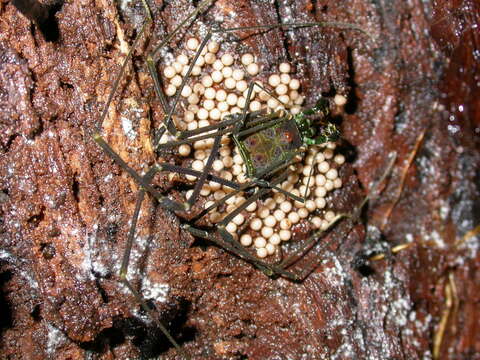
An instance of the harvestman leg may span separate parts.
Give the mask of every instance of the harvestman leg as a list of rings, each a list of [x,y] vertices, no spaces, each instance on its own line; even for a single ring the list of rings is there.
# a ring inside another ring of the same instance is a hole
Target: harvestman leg
[[[150,316],[158,327],[171,343],[183,357],[189,359],[189,357],[183,350],[171,335],[164,324],[148,305],[143,297],[135,288],[128,279],[127,277],[131,251],[135,236],[136,227],[141,207],[145,194],[145,189],[140,188],[137,194],[137,198],[134,213],[132,217],[130,229],[128,234],[127,241],[122,260],[121,267],[119,273],[120,280],[131,292],[141,306]],[[154,174],[154,171],[150,171],[142,178],[146,181],[150,181]]]
[[[92,136],[94,140],[104,151],[108,155],[138,182],[141,187],[137,195],[135,210],[132,219],[132,223],[129,232],[126,246],[119,275],[120,279],[131,292],[144,309],[156,323],[162,332],[182,356],[187,359],[191,359],[181,348],[163,324],[155,315],[138,291],[133,287],[127,277],[130,254],[134,239],[137,221],[146,190],[148,190],[159,202],[163,207],[173,210],[181,210],[185,208],[185,204],[179,204],[163,196],[159,193],[150,185],[150,181],[154,174],[157,168],[150,169],[145,176],[141,176],[126,164],[120,157],[100,135],[101,129],[116,91],[118,87],[123,74],[135,48],[136,48],[147,27],[153,20],[148,6],[144,0],[142,0],[147,14],[147,18],[136,37],[133,46],[129,51],[114,81],[112,89],[110,93],[99,121],[95,126],[95,130]],[[173,32],[160,44],[159,48],[167,44],[180,29],[214,1],[215,0],[203,0],[195,10],[175,28]],[[168,110],[168,104],[161,91],[157,91],[160,101],[166,113]],[[153,77],[156,90],[160,89],[158,78]],[[152,68],[151,66],[151,57],[148,57],[147,62],[150,72]]]
[[[281,262],[278,266],[287,269],[299,260],[316,245],[323,234],[327,232],[343,219],[349,219],[349,230],[359,221],[362,212],[366,204],[379,196],[380,186],[391,173],[397,157],[396,152],[390,152],[388,156],[386,168],[378,180],[371,185],[367,195],[364,198],[354,209],[350,214],[338,214],[330,223],[327,229],[316,231],[308,240],[304,246],[286,259]],[[298,276],[300,281],[304,279],[304,278],[315,269],[308,269]],[[333,239],[330,240],[322,244],[321,247],[323,249],[327,248]]]
[[[96,129],[92,136],[95,142],[113,159],[133,177],[136,181],[153,195],[159,202],[164,207],[171,210],[185,210],[189,207],[189,203],[179,204],[161,195],[149,185],[149,181],[147,181],[125,163],[104,139],[100,134],[102,125],[107,115],[111,103],[127,65],[133,53],[145,31],[146,27],[151,24],[153,20],[148,6],[144,0],[142,1],[147,14],[147,18],[136,37],[133,45],[128,52],[119,72],[116,77],[110,93],[99,121],[96,125]],[[194,19],[197,15],[213,3],[214,0],[204,0],[199,4],[197,8],[186,17],[159,45],[147,58],[147,66],[152,75],[154,82],[154,87],[165,113],[169,113],[168,123],[178,101],[178,95],[174,104],[170,110],[162,89],[156,72],[153,59],[158,51],[171,41],[174,36],[190,21]],[[178,94],[180,96],[181,88]]]
[[[263,272],[268,276],[277,275],[283,276],[293,280],[297,279],[296,275],[285,270],[273,264],[269,264],[262,261],[250,253],[232,237],[232,235],[226,231],[226,225],[236,216],[253,202],[265,196],[271,189],[258,189],[258,190],[255,194],[251,196],[242,204],[231,213],[224,218],[217,226],[218,234],[221,236],[222,240],[219,239],[216,232],[210,232],[196,228],[188,224],[184,224],[183,228],[191,233],[195,236],[207,239],[215,243],[258,267]],[[223,198],[219,200],[208,209],[219,206],[234,194],[230,193]],[[271,183],[276,184],[286,179],[287,173],[285,172]],[[243,186],[245,188],[256,184],[253,181]],[[240,189],[234,192],[242,191]]]
[[[179,101],[182,89],[187,83],[194,66],[201,53],[214,34],[223,33],[230,33],[239,31],[254,30],[268,30],[278,28],[291,28],[312,27],[316,26],[323,27],[332,27],[355,30],[360,31],[366,34],[364,30],[353,24],[338,22],[314,22],[298,23],[293,23],[274,24],[266,25],[262,25],[230,28],[224,29],[210,30],[203,39],[182,81],[182,82],[175,95],[172,106],[159,130],[159,133],[163,134],[165,130],[168,130],[170,134],[177,138],[182,138],[182,132],[177,129],[173,123],[173,115],[176,107]],[[155,51],[156,52],[167,43],[166,42],[159,45]],[[243,113],[243,117],[248,109],[244,108]],[[157,140],[161,139],[157,136]],[[157,141],[154,145],[158,145]]]
[[[174,140],[157,146],[157,150],[160,150],[175,147],[184,144],[190,144],[196,141],[213,138],[219,135],[228,135],[234,133],[235,129],[234,125],[240,122],[239,114],[232,114],[226,119],[218,123],[192,130],[182,132],[182,138],[178,140]],[[252,119],[249,123],[258,125],[254,131],[257,131],[262,128],[261,124],[267,123],[271,126],[276,123],[285,121],[287,117],[278,117],[277,112],[265,114],[258,112],[247,113],[248,117]],[[256,120],[252,120],[257,116]],[[215,132],[211,132],[214,130],[218,130]]]

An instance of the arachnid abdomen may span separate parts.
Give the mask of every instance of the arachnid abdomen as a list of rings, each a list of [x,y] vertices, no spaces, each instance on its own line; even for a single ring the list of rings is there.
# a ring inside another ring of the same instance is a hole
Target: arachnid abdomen
[[[294,119],[292,118],[281,122],[239,138],[237,145],[241,149],[241,153],[247,168],[247,176],[252,177],[257,176],[279,161],[290,159],[294,151],[302,145],[300,134]]]

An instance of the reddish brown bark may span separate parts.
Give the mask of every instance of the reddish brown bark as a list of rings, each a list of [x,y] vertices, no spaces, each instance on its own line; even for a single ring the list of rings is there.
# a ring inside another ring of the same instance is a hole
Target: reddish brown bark
[[[479,60],[478,5],[473,0],[442,2],[295,1],[261,2],[219,0],[185,33],[197,35],[215,24],[227,27],[292,21],[331,20],[355,23],[367,31],[371,39],[358,32],[327,28],[312,28],[283,33],[277,30],[258,36],[241,35],[239,47],[256,53],[267,74],[283,59],[294,63],[310,104],[322,93],[346,93],[350,100],[341,116],[343,136],[355,151],[342,174],[346,186],[334,199],[339,209],[349,208],[384,171],[388,154],[395,150],[398,156],[389,181],[368,208],[368,229],[363,223],[351,228],[342,223],[330,236],[330,246],[309,256],[320,265],[302,284],[268,278],[253,267],[213,246],[199,246],[179,228],[180,218],[146,200],[143,206],[131,275],[136,286],[160,283],[170,286],[165,301],[154,303],[186,351],[196,358],[303,359],[429,359],[437,350],[443,359],[479,359],[478,313],[480,296],[478,238],[479,214]],[[47,43],[35,27],[8,2],[0,1],[0,183],[1,359],[114,359],[140,358],[163,354],[170,359],[179,355],[141,313],[135,299],[119,284],[117,275],[135,202],[136,183],[103,153],[88,136],[98,121],[123,56],[119,46],[130,44],[145,12],[140,5],[120,11],[108,2],[66,2],[56,14],[61,39]],[[147,140],[159,119],[159,108],[142,57],[149,45],[145,40],[134,56],[134,64],[114,100],[115,109],[103,128],[106,139],[133,168],[144,171],[155,159]],[[152,7],[155,21],[153,43],[194,8],[188,1],[155,2]],[[129,142],[121,127],[120,117],[130,111],[127,99],[144,109],[137,124],[138,138]],[[412,240],[414,246],[370,264],[358,260],[370,250],[389,248]],[[168,182],[163,178],[163,190],[168,191]],[[146,113],[153,112],[152,125]]]

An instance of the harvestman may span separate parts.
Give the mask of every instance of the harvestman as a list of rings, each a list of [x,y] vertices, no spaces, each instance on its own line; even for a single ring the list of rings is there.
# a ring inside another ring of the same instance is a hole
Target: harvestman
[[[102,125],[126,67],[132,54],[146,28],[152,21],[152,16],[146,3],[147,19],[139,32],[116,77],[95,132],[92,136],[95,142],[122,168],[135,179],[140,186],[119,274],[120,279],[134,295],[142,306],[156,322],[161,330],[173,345],[186,356],[168,331],[127,278],[130,255],[141,205],[146,191],[155,197],[161,207],[173,211],[182,211],[189,210],[198,197],[202,187],[207,180],[232,188],[232,192],[201,213],[200,217],[210,210],[224,203],[228,198],[241,191],[249,191],[251,196],[233,212],[225,217],[216,227],[221,239],[188,223],[181,226],[197,237],[202,237],[212,241],[228,251],[253,264],[269,276],[282,276],[296,281],[303,278],[284,269],[292,263],[290,258],[277,265],[261,261],[246,250],[225,230],[225,226],[239,213],[250,204],[275,189],[298,201],[306,200],[285,191],[276,186],[286,178],[288,166],[292,164],[293,158],[304,151],[303,145],[319,144],[336,139],[337,131],[327,123],[313,139],[308,137],[301,131],[302,125],[309,127],[314,126],[306,116],[319,113],[325,116],[329,114],[326,102],[319,101],[315,107],[305,110],[295,117],[287,112],[257,113],[247,112],[252,92],[256,86],[274,96],[256,82],[251,82],[248,88],[247,102],[241,113],[229,116],[216,124],[190,131],[181,131],[174,125],[173,116],[179,102],[181,91],[188,81],[194,66],[202,51],[215,33],[233,33],[237,31],[266,31],[277,28],[331,27],[364,31],[356,25],[339,22],[319,22],[275,24],[212,30],[204,37],[176,93],[171,106],[167,102],[156,67],[156,56],[161,49],[170,42],[175,34],[204,10],[212,4],[215,0],[203,0],[195,10],[174,29],[147,57],[146,62],[154,83],[155,92],[166,115],[163,123],[154,135],[154,145],[156,150],[185,143],[192,143],[201,139],[214,138],[213,146],[206,164],[202,172],[166,163],[159,163],[150,168],[144,176],[140,175],[127,164],[100,135]],[[298,125],[296,130],[301,139],[290,152],[285,151],[285,155],[278,161],[271,164],[261,171],[250,170],[250,181],[245,184],[239,184],[216,176],[211,173],[213,161],[218,154],[222,135],[231,135],[238,145],[242,144],[240,138],[266,130],[294,124]],[[150,184],[152,178],[158,171],[168,171],[198,177],[193,193],[186,202],[177,202],[163,195]],[[160,146],[159,141],[166,131],[177,140]],[[307,243],[306,249],[317,241],[321,232],[316,232]],[[332,225],[347,215],[339,215],[330,223]]]

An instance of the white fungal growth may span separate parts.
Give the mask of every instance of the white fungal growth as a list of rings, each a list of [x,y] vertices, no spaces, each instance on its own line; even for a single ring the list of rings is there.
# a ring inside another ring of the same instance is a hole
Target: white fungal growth
[[[295,233],[292,228],[302,223],[308,223],[313,230],[326,230],[337,215],[330,208],[327,199],[328,193],[343,186],[337,169],[346,162],[344,155],[337,153],[335,142],[326,144],[310,146],[303,157],[299,156],[296,164],[291,167],[291,173],[285,181],[278,186],[284,190],[300,197],[306,195],[305,202],[296,201],[273,189],[269,198],[253,202],[232,221],[226,226],[226,230],[244,246],[254,248],[258,257],[263,258],[275,253],[283,242],[291,240]],[[301,84],[292,72],[292,66],[285,62],[279,65],[278,72],[266,76],[257,77],[261,69],[253,54],[247,53],[236,56],[222,50],[219,42],[211,41],[198,59],[188,84],[182,91],[185,111],[182,118],[178,119],[177,123],[183,123],[188,130],[200,129],[223,120],[227,115],[241,112],[247,101],[249,84],[254,81],[258,84],[265,84],[267,92],[255,85],[251,94],[249,111],[288,109],[293,115],[300,112],[304,97],[299,93]],[[217,158],[213,162],[212,173],[232,181],[243,184],[247,179],[244,161],[235,145],[225,135]],[[185,52],[178,55],[174,61],[162,69],[166,79],[165,90],[167,96],[174,96],[199,45],[198,39],[191,38],[186,41]],[[178,151],[182,157],[192,157],[191,168],[201,172],[207,163],[213,143],[213,139],[195,141],[193,144],[179,146]],[[217,223],[243,203],[247,196],[240,192],[207,214],[206,218],[213,224]],[[232,191],[230,188],[210,181],[205,183],[200,193],[200,201],[204,200],[206,208]],[[195,184],[196,177],[187,174],[186,179]],[[194,190],[190,190],[185,193],[186,200],[190,197]],[[336,98],[338,106],[344,101],[341,96]],[[166,137],[159,142],[164,143],[168,141]]]
[[[163,283],[156,283],[149,281],[148,277],[143,280],[142,285],[141,291],[144,298],[154,300],[158,302],[165,302],[167,301],[170,288],[169,284]]]
[[[125,134],[130,140],[134,140],[137,134],[136,133],[133,128],[133,125],[131,120],[125,117],[121,117],[121,121],[123,130]]]
[[[47,337],[47,343],[46,352],[49,354],[54,354],[55,350],[63,344],[66,343],[67,339],[63,332],[55,327],[47,323],[48,334]]]

